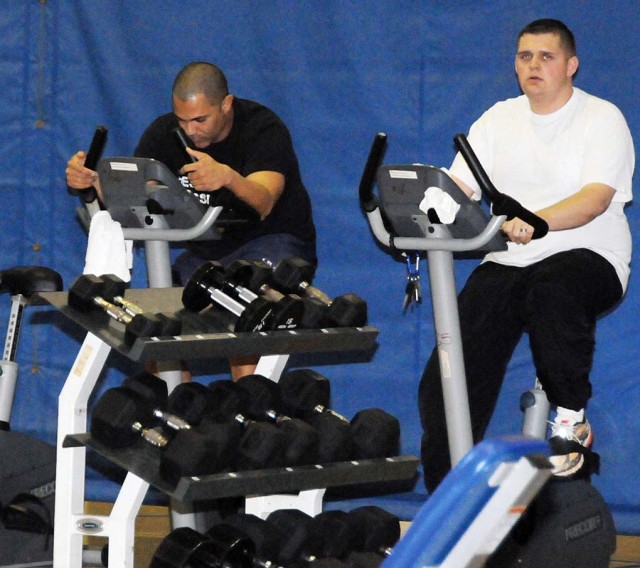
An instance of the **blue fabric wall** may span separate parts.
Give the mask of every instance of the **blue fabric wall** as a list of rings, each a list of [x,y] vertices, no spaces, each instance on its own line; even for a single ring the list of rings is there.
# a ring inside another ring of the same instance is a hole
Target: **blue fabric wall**
[[[380,329],[378,350],[368,361],[313,360],[314,366],[332,380],[334,407],[348,415],[367,406],[381,406],[402,419],[403,452],[418,454],[420,432],[415,396],[419,378],[433,341],[432,316],[428,302],[412,313],[401,315],[405,268],[376,246],[357,202],[357,185],[373,134],[381,129],[390,135],[386,162],[421,162],[448,166],[453,156],[452,138],[494,101],[518,94],[513,68],[514,39],[521,26],[541,16],[564,19],[577,35],[581,65],[577,85],[617,104],[625,114],[637,143],[640,139],[636,37],[640,6],[635,0],[601,1],[500,0],[486,1],[350,0],[298,1],[114,0],[14,0],[0,3],[0,188],[3,229],[0,233],[1,266],[43,264],[60,271],[67,285],[82,271],[87,237],[75,218],[76,201],[65,191],[64,168],[70,154],[87,146],[98,123],[110,128],[106,155],[130,155],[141,132],[153,117],[170,109],[170,84],[177,70],[192,59],[215,61],[226,71],[233,94],[265,103],[279,113],[291,130],[313,206],[318,229],[320,266],[316,283],[332,295],[354,291],[369,301],[370,323]],[[640,402],[637,311],[640,295],[634,274],[624,304],[600,323],[593,379],[595,395],[589,411],[603,465],[596,483],[613,509],[620,532],[640,533],[640,492],[635,473],[639,449],[635,413]],[[12,426],[51,441],[55,439],[56,399],[84,334],[46,308],[29,308],[19,355],[22,368]],[[517,406],[518,395],[531,384],[534,374],[525,338],[513,358],[490,435],[517,432],[521,419]],[[99,390],[111,386],[136,367],[114,354]],[[88,498],[109,498],[116,488],[96,475],[88,485]],[[143,254],[137,250],[133,285],[144,287],[146,280]],[[402,495],[387,501],[408,518],[416,504]],[[462,260],[456,267],[462,283],[475,262]],[[627,209],[634,234],[639,217],[636,206]],[[7,321],[8,301],[1,305],[0,321]],[[419,483],[412,497],[425,497]],[[425,295],[429,291],[423,264]]]

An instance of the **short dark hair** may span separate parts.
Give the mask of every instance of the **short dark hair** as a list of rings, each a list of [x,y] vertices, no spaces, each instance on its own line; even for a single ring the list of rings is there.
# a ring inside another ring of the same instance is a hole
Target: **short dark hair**
[[[223,72],[216,66],[210,63],[204,62],[192,62],[182,68],[176,77],[173,84],[172,91],[173,96],[181,100],[186,100],[199,94],[203,94],[211,104],[219,104],[228,94],[228,87],[227,80]]]
[[[561,46],[571,57],[577,55],[575,38],[573,33],[562,21],[554,19],[539,19],[530,23],[521,30],[517,37],[518,43],[523,34],[532,34],[536,35],[550,33],[555,34],[559,36]]]

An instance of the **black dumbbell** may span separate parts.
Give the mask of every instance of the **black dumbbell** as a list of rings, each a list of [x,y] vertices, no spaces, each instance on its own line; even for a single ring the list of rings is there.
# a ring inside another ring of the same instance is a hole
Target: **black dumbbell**
[[[338,417],[351,425],[351,437],[353,444],[353,453],[350,457],[354,459],[371,459],[389,457],[398,455],[400,443],[400,425],[397,419],[383,410],[378,408],[364,409],[355,414],[351,421],[328,408],[330,397],[330,383],[325,377],[310,369],[298,369],[284,373],[279,382],[282,402],[284,411],[293,416],[311,420],[316,416],[330,415]]]
[[[121,386],[125,388],[133,391],[142,397],[147,405],[147,409],[151,409],[151,417],[147,417],[147,421],[152,417],[164,424],[170,429],[174,431],[191,427],[191,424],[179,416],[170,414],[167,410],[169,399],[167,383],[156,376],[144,371],[128,377],[124,380]]]
[[[296,423],[308,424],[312,429],[317,447],[314,451],[318,463],[325,463],[348,460],[353,454],[353,438],[352,427],[344,417],[331,411],[323,413],[315,413],[304,416],[290,417],[282,405],[281,385],[259,375],[251,375],[240,379],[237,384],[250,391],[254,409],[247,412],[255,412],[266,416],[273,420],[280,421],[281,427],[285,427],[293,422],[298,426],[294,432],[294,447],[302,448],[306,439],[312,437],[311,433],[303,434],[297,433],[304,429]],[[299,465],[313,462],[307,461],[312,455],[303,455],[306,461],[300,461]],[[302,451],[292,450],[299,455]]]
[[[364,552],[374,552],[387,556],[400,538],[401,534],[400,521],[398,517],[377,506],[368,505],[356,508],[348,512],[347,521],[354,535],[352,542],[355,551]]]
[[[154,446],[163,447],[168,443],[168,439],[159,431],[149,426],[153,423],[153,411],[157,405],[157,401],[148,399],[143,395],[126,387],[121,386],[108,389],[97,401],[93,409],[90,427],[90,431],[92,438],[110,448],[124,448],[132,445],[141,437]]]
[[[349,460],[353,454],[353,440],[351,424],[345,417],[329,409],[330,397],[330,386],[329,381],[318,375],[319,379],[313,383],[309,383],[307,374],[300,375],[304,378],[299,383],[294,379],[300,374],[295,371],[291,371],[282,375],[278,383],[282,408],[286,414],[307,421],[318,431],[320,439],[319,448],[320,463],[324,463]]]
[[[356,545],[355,540],[357,536],[352,527],[349,521],[349,516],[347,512],[339,510],[325,511],[313,517],[309,525],[309,532],[322,544],[314,551],[317,557],[328,557],[340,559],[346,558],[348,554],[355,550]]]
[[[379,565],[390,552],[400,537],[400,524],[398,518],[376,506],[363,506],[348,512],[337,510],[323,512],[313,517],[296,510],[287,510],[275,511],[268,516],[267,522],[277,528],[277,535],[284,535],[284,540],[280,540],[281,551],[278,558],[285,566],[296,562],[305,564],[313,560],[313,567],[317,566],[318,560],[331,558],[339,560],[346,560],[350,565],[357,563],[362,566]],[[262,531],[261,525],[256,525],[253,531]]]
[[[250,514],[238,513],[224,518],[224,524],[233,526],[253,541],[260,566],[272,565],[277,562],[287,566],[319,566],[322,559],[344,560],[351,566],[370,568],[377,566],[388,556],[400,537],[400,523],[398,518],[377,506],[363,506],[348,512],[339,510],[323,512],[314,517],[298,510],[282,510],[271,513],[266,520]]]
[[[138,338],[153,337],[158,336],[161,331],[161,322],[152,314],[147,314],[131,316],[121,308],[104,299],[102,295],[104,288],[104,280],[97,276],[85,274],[77,278],[71,286],[68,292],[68,303],[70,307],[82,312],[88,312],[98,309],[103,311],[115,320],[125,324],[125,343],[130,346]]]
[[[283,375],[278,382],[279,398],[282,412],[289,416],[301,419],[307,422],[317,431],[319,436],[318,459],[320,463],[326,463],[349,460],[353,454],[353,440],[351,424],[345,417],[329,409],[330,393],[330,386],[329,381],[318,375],[319,379],[309,385],[306,373],[300,383],[292,381],[298,375],[292,371]]]
[[[304,317],[305,305],[301,298],[295,294],[284,294],[269,285],[272,269],[266,262],[255,260],[236,260],[226,267],[225,271],[230,280],[253,292],[264,296],[268,299],[275,302],[277,307],[274,313],[273,329],[294,329],[301,325]]]
[[[286,297],[276,299],[264,296],[260,296],[252,290],[243,285],[231,276],[231,272],[224,268],[221,264],[210,260],[209,265],[216,268],[208,273],[211,284],[223,293],[247,306],[251,305],[258,300],[267,301],[272,309],[265,330],[294,329],[302,317],[304,307],[300,298],[290,300]]]
[[[279,549],[285,537],[274,525],[254,515],[240,513],[226,517],[222,523],[213,525],[204,535],[215,540],[219,538],[219,534],[227,535],[235,533],[237,539],[249,539],[252,543],[254,549],[253,566],[265,568],[278,568]],[[230,563],[229,568],[234,567]]]
[[[109,389],[98,399],[93,409],[90,426],[90,431],[92,438],[110,448],[123,448],[133,445],[140,438],[163,450],[160,459],[160,474],[167,481],[175,484],[182,477],[209,474],[224,470],[233,460],[240,433],[234,424],[212,423],[203,421],[198,428],[188,427],[178,430],[171,442],[162,432],[149,426],[153,423],[153,413],[157,406],[157,400],[149,400],[134,390],[122,386]]]
[[[324,512],[314,517],[298,510],[287,510],[280,512],[274,512],[265,520],[250,514],[240,513],[224,518],[224,524],[231,525],[250,538],[255,543],[258,566],[273,566],[279,562],[284,566],[320,566],[320,560],[345,556],[351,549],[348,545],[351,539],[347,524],[344,519],[348,513],[337,511]],[[210,530],[215,531],[216,525]]]
[[[145,371],[141,371],[124,379],[121,385],[122,386],[135,391],[153,404],[163,408],[166,406],[168,398],[168,386],[166,382],[155,375]]]
[[[254,374],[242,377],[231,386],[245,390],[248,396],[244,398],[244,410],[249,417],[258,420],[273,421],[284,435],[285,443],[285,451],[284,462],[286,466],[294,466],[318,463],[319,459],[318,449],[320,440],[318,432],[308,423],[300,419],[289,417],[281,412],[279,398],[279,387],[275,382],[261,375]]]
[[[182,301],[185,308],[191,311],[199,312],[212,304],[217,304],[238,317],[234,327],[234,331],[241,332],[261,331],[269,329],[273,308],[273,302],[257,297],[248,304],[233,298],[221,290],[219,282],[222,268],[220,264],[210,261],[202,265],[192,274],[183,290]]]
[[[223,399],[217,398],[213,390],[197,382],[181,383],[172,390],[170,395],[166,395],[166,384],[153,375],[143,372],[125,379],[123,386],[134,390],[144,398],[147,405],[146,410],[165,427],[163,433],[166,438],[182,430],[196,428],[212,437],[208,444],[216,440],[221,447],[217,459],[225,461],[208,473],[214,473],[226,469],[255,469],[260,467],[275,466],[268,455],[275,443],[272,428],[251,427],[247,429],[236,423],[225,424],[221,407],[224,403]],[[185,473],[186,469],[180,465],[180,460],[184,460],[184,452],[168,440],[157,445],[168,446],[162,457],[160,467],[164,477],[175,482],[186,475],[197,475],[194,473]],[[155,395],[160,388],[157,383],[164,384],[164,397]],[[235,447],[231,447],[232,442],[242,449],[237,453]],[[181,439],[185,440],[187,436],[182,434]],[[174,471],[182,474],[174,475]],[[195,471],[192,467],[189,472]]]
[[[206,536],[188,527],[183,527],[175,529],[161,541],[152,558],[149,567],[154,568],[252,568],[255,555],[255,548],[251,540],[232,527],[228,526],[218,525],[214,533]]]
[[[166,382],[147,372],[141,372],[127,378],[123,381],[122,386],[133,390],[142,395],[153,409],[153,416],[170,430],[175,431],[199,425],[202,420],[210,414],[215,404],[212,392],[203,384],[196,382],[179,383],[169,395]]]
[[[128,314],[132,317],[146,314],[147,312],[131,301],[125,298],[126,284],[124,281],[114,274],[105,274],[100,277],[104,282],[102,297],[106,300],[122,308]],[[181,334],[182,325],[180,320],[172,314],[156,313],[153,315],[161,322],[159,336],[176,336]]]
[[[272,266],[272,281],[277,288],[286,293],[299,294],[314,300],[305,302],[305,312],[303,320],[303,325],[310,328],[326,326],[349,327],[359,327],[367,324],[367,304],[363,299],[354,294],[344,294],[331,299],[327,294],[310,284],[310,277],[313,273],[313,266],[302,259],[296,257],[284,259]]]
[[[159,471],[162,478],[174,486],[184,477],[193,477],[218,473],[237,469],[237,462],[238,448],[243,435],[241,428],[236,424],[229,422],[221,423],[213,421],[208,417],[204,417],[198,425],[189,429],[181,429],[176,432],[171,441],[161,453]]]
[[[352,435],[354,447],[353,459],[376,459],[397,456],[400,451],[400,439],[401,435],[399,419],[380,408],[366,408],[355,413],[351,419]]]
[[[193,426],[199,425],[206,417],[210,417],[218,404],[211,390],[204,385],[194,381],[192,382],[181,383],[175,386],[168,398],[167,405],[167,412],[171,415],[175,415],[179,416]]]
[[[213,391],[216,402],[216,407],[211,416],[214,421],[229,421],[238,424],[243,428],[243,434],[238,445],[236,458],[238,469],[250,470],[282,467],[286,465],[285,458],[286,439],[284,434],[275,424],[257,421],[249,417],[246,412],[248,405],[248,396],[246,391],[230,380],[220,380],[210,383],[209,388]]]
[[[260,565],[273,566],[277,563],[281,547],[286,535],[274,524],[267,521],[255,515],[246,513],[235,513],[224,518],[224,523],[233,526],[251,539],[254,543],[257,557],[260,561]]]
[[[396,516],[379,507],[370,505],[356,508],[347,514],[347,522],[353,535],[351,542],[353,549],[346,558],[347,563],[353,568],[378,568],[389,555],[400,538],[401,534],[400,521]]]
[[[344,531],[344,523],[340,521],[339,515],[329,512],[321,513],[314,518],[298,509],[283,509],[274,511],[268,515],[267,522],[275,526],[285,538],[281,541],[278,559],[283,566],[318,566],[323,559],[336,558],[336,554],[342,554],[344,546],[339,540],[347,536]]]
[[[196,335],[214,333],[218,333],[222,331],[233,331],[237,322],[237,318],[231,313],[225,310],[204,310],[196,312],[181,308],[175,312],[175,317],[180,320],[182,328],[182,335]]]
[[[290,566],[299,563],[306,563],[314,561],[316,557],[310,549],[314,546],[309,530],[309,525],[311,521],[312,517],[302,511],[294,509],[280,509],[270,513],[267,517],[267,522],[276,528],[279,534],[284,538],[280,541],[277,561],[283,566]]]
[[[305,564],[312,561],[315,568],[318,560],[328,558],[347,560],[350,565],[356,562],[360,567],[378,566],[390,553],[400,537],[400,523],[398,518],[377,506],[363,506],[348,512],[337,510],[323,512],[313,517],[296,510],[288,510],[271,514],[266,521],[254,515],[239,513],[226,518],[224,522],[235,527],[245,534],[255,543],[257,555],[263,559],[279,560],[284,565],[291,563]]]

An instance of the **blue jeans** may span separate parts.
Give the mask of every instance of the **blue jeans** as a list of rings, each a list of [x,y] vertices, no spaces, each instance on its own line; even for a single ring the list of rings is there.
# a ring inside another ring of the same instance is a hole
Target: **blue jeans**
[[[298,257],[308,261],[315,266],[317,262],[314,245],[287,233],[270,234],[253,240],[243,245],[232,253],[216,260],[225,265],[237,260],[267,260],[275,264],[285,258]],[[184,286],[193,272],[208,260],[188,250],[179,255],[173,265],[174,283],[178,286]]]

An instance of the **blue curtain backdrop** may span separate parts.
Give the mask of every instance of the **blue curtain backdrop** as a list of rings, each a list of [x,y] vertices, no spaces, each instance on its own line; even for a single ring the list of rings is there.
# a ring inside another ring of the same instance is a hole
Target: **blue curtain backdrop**
[[[454,154],[452,135],[466,131],[473,120],[494,101],[519,94],[512,64],[518,29],[535,18],[554,17],[564,20],[576,33],[581,63],[577,86],[614,102],[625,114],[637,144],[640,140],[637,36],[640,8],[638,1],[453,0],[301,1],[129,0],[10,0],[0,3],[0,171],[2,267],[38,263],[58,270],[68,286],[83,269],[86,235],[74,216],[77,202],[65,192],[64,168],[70,154],[86,148],[98,123],[110,128],[106,155],[130,155],[142,130],[156,115],[170,110],[170,85],[177,70],[191,60],[209,60],[225,69],[232,93],[270,105],[289,125],[314,207],[320,263],[316,284],[333,295],[354,291],[369,302],[370,323],[380,329],[378,350],[367,360],[313,359],[314,367],[332,380],[333,406],[348,416],[364,407],[381,406],[401,419],[403,452],[418,454],[420,430],[416,404],[417,384],[433,341],[432,313],[428,301],[410,314],[400,313],[405,281],[404,267],[376,246],[358,206],[357,185],[374,133],[384,130],[390,136],[386,162],[419,162],[448,166]],[[603,470],[594,482],[612,507],[619,531],[640,534],[640,488],[636,482],[639,449],[636,412],[640,402],[638,342],[638,277],[633,273],[626,299],[619,308],[600,323],[593,379],[595,395],[589,409]],[[19,350],[20,374],[12,427],[53,442],[55,438],[57,398],[84,334],[48,308],[29,308]],[[522,420],[517,405],[520,393],[531,385],[534,375],[526,337],[516,351],[489,434],[516,433]],[[382,503],[409,518],[425,496],[420,482],[412,494],[391,496]],[[117,383],[136,367],[113,354],[97,392]],[[115,496],[116,485],[95,474],[88,480],[88,498],[103,499]],[[133,285],[144,288],[146,280],[143,252],[136,250]],[[634,234],[636,269],[638,209],[632,205],[627,211]],[[475,261],[457,263],[459,283],[464,281]],[[6,322],[10,302],[5,296],[0,315]],[[422,265],[423,288],[428,296],[426,266]]]

